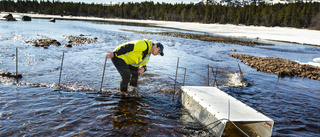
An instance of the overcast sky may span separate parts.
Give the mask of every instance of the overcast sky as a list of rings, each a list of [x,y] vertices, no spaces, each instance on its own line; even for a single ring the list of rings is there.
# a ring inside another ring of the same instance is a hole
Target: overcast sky
[[[149,0],[59,0],[59,1],[63,2],[61,1],[72,2],[78,2],[93,3],[99,3],[97,4],[104,3],[108,3],[112,2],[113,3],[118,2],[122,3],[123,2],[127,3],[125,2],[138,2],[151,1]],[[191,2],[193,3],[194,2],[199,1],[197,0],[154,0],[152,1],[156,3],[157,2],[163,3],[162,2],[175,4],[176,3],[181,3],[183,1],[183,3],[188,4]],[[58,0],[54,0],[57,1],[58,1]]]

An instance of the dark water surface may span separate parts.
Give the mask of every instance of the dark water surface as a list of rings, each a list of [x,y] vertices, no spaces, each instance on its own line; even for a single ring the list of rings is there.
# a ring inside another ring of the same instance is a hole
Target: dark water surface
[[[232,47],[238,50],[234,53],[248,54],[263,57],[277,57],[304,62],[308,62],[320,55],[320,48],[309,46],[274,42],[275,46],[260,46],[252,47],[228,44],[205,42],[197,40],[142,34],[120,31],[119,29],[160,32],[187,32],[179,30],[149,27],[78,21],[59,20],[55,23],[51,23],[46,20],[34,19],[30,22],[10,22],[0,21],[0,72],[16,72],[16,48],[18,48],[19,60],[19,72],[23,77],[18,85],[14,84],[15,79],[0,77],[0,136],[126,136],[210,136],[204,126],[190,117],[177,100],[177,95],[173,98],[173,94],[168,91],[173,91],[177,59],[179,56],[178,86],[182,86],[184,68],[187,68],[186,85],[199,86],[206,85],[207,64],[213,67],[219,66],[218,81],[221,89],[244,103],[261,112],[275,121],[273,136],[319,136],[320,132],[319,114],[320,106],[320,81],[297,77],[289,78],[279,78],[274,74],[261,73],[226,54],[232,53]],[[109,59],[107,63],[103,86],[104,95],[96,93],[100,87],[103,67],[106,52],[111,51],[122,43],[143,38],[147,38],[155,42],[161,42],[165,47],[165,56],[152,56],[148,64],[148,71],[139,78],[139,93],[132,95],[124,95],[117,92],[120,76]],[[78,36],[83,34],[90,38],[98,37],[98,42],[76,46],[69,48],[61,46],[51,46],[47,49],[35,47],[23,41],[38,39],[44,36],[56,39],[64,46],[68,41],[65,36],[71,35]],[[245,79],[253,86],[234,88],[238,83],[238,62],[245,75]],[[55,87],[58,82],[62,55],[65,51],[65,56],[61,81],[61,85],[68,88],[57,92]],[[210,80],[213,81],[213,77],[210,73]]]

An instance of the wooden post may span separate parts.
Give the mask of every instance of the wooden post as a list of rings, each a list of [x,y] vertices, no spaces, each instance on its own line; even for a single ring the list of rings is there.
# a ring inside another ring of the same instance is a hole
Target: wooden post
[[[107,60],[107,56],[105,59],[105,60],[103,72],[101,84],[100,89],[100,93],[102,90],[103,82],[104,78],[105,70]]]
[[[60,84],[61,76],[63,65],[64,56],[64,52],[63,52],[61,65],[60,72],[59,80],[58,85],[59,89],[60,88]]]
[[[175,92],[176,86],[177,77],[178,71],[179,61],[179,57],[178,57],[176,70],[175,81],[174,88],[173,101],[174,99]]]

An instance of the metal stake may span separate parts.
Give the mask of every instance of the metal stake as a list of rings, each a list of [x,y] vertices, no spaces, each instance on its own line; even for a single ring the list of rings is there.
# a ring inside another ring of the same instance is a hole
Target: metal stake
[[[186,67],[185,69],[184,76],[183,85],[184,87],[185,83],[186,71]]]
[[[242,86],[244,86],[244,82],[245,82],[244,78],[243,73],[241,70],[239,63],[238,64],[238,65],[240,73]]]
[[[63,52],[61,66],[60,73],[58,86],[60,89],[60,84],[61,76],[63,65],[64,56],[64,52]]]
[[[213,88],[215,85],[216,77],[215,76],[215,72],[213,71],[213,67],[211,67],[212,72],[214,77],[213,86],[212,84]]]
[[[228,121],[230,121],[230,100],[228,100]]]
[[[102,87],[104,78],[105,70],[107,60],[107,56],[105,59],[105,60],[103,72],[101,84],[100,89],[100,93],[102,91]]]
[[[138,66],[138,70],[137,74],[138,72],[137,83],[137,87],[136,88],[138,92],[139,90],[138,91],[139,85],[139,65]],[[138,64],[141,64],[140,63],[140,58],[138,58]]]
[[[173,101],[174,99],[175,92],[176,86],[177,77],[178,71],[179,61],[179,57],[178,57],[176,70],[175,81],[174,88]]]
[[[218,66],[216,66],[215,76],[214,77],[214,81],[213,85],[216,85],[218,88],[218,84],[216,79],[217,75],[217,72]]]
[[[209,86],[209,63],[207,66],[207,72],[208,70],[207,75],[207,86]]]
[[[16,48],[16,79],[18,85],[18,48]]]

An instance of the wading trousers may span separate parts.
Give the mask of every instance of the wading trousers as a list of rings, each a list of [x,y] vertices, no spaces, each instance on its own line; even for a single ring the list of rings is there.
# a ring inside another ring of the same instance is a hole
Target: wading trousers
[[[135,87],[137,86],[138,72],[138,67],[130,66],[132,65],[127,65],[124,60],[116,57],[113,57],[112,60],[113,63],[115,67],[116,67],[122,78],[121,82],[120,83],[120,91],[123,92],[127,92],[127,90],[129,82],[130,82],[130,85]]]

